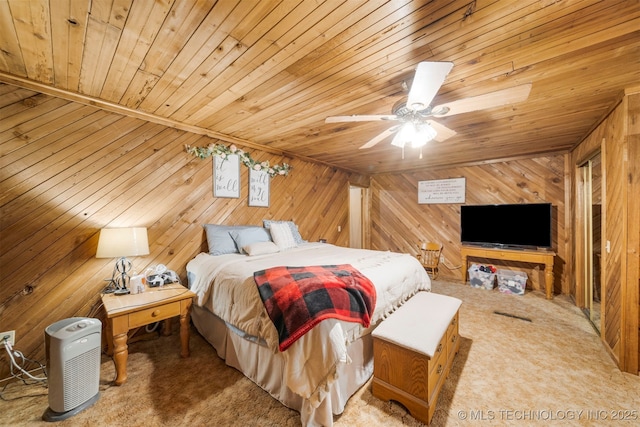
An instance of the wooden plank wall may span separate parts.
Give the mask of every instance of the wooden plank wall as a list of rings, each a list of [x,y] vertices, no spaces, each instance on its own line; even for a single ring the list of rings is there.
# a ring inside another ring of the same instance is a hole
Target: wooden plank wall
[[[602,307],[602,332],[603,339],[610,348],[613,356],[618,360],[618,355],[620,340],[620,324],[621,320],[620,303],[621,281],[621,264],[622,260],[620,248],[622,233],[621,227],[623,199],[619,200],[614,199],[623,195],[620,180],[625,171],[613,160],[621,154],[616,152],[622,148],[621,142],[623,126],[617,125],[622,123],[624,108],[620,105],[589,135],[572,154],[572,167],[577,168],[600,151],[601,152],[602,178],[603,183],[602,228],[602,291],[601,299]],[[576,272],[576,294],[582,294],[583,280],[581,273]],[[576,224],[575,232],[577,237],[577,241],[581,241],[580,224]],[[607,252],[604,247],[608,239],[611,243],[611,251]],[[579,251],[576,247],[578,254],[576,260],[580,259]],[[578,300],[578,306],[582,305]]]
[[[624,153],[624,145],[620,143],[624,138],[625,126],[612,126],[611,123],[623,123],[626,113],[625,108],[617,108],[606,121],[599,127],[604,128],[604,166],[607,170],[604,189],[605,211],[604,240],[610,242],[611,252],[603,251],[605,255],[603,268],[605,285],[603,291],[604,303],[603,322],[603,338],[615,355],[619,356],[621,342],[623,284],[626,280],[625,260],[626,250],[626,175],[623,163]]]
[[[565,207],[564,156],[557,156],[527,159],[473,166],[421,171],[403,174],[376,175],[372,177],[371,241],[373,249],[387,249],[417,254],[419,241],[433,241],[442,243],[445,261],[440,270],[441,277],[461,281],[460,232],[460,204],[417,204],[418,181],[464,177],[466,185],[466,204],[523,203],[551,202],[554,208],[554,229],[553,245],[558,254],[555,265],[555,292],[566,294],[570,291],[566,279],[567,255],[568,251],[565,218]],[[543,267],[526,263],[508,262],[499,263],[495,260],[474,259],[473,262],[484,262],[503,267],[527,272],[529,277],[528,286],[534,289],[544,289]]]
[[[628,113],[627,121],[628,125],[627,139],[629,166],[629,187],[627,201],[629,214],[628,215],[628,252],[629,259],[627,265],[629,290],[625,299],[625,309],[628,314],[628,322],[624,325],[626,338],[630,344],[626,350],[625,359],[626,371],[640,373],[640,203],[635,195],[640,194],[640,91],[637,90],[633,93],[628,95],[627,99]]]
[[[634,372],[640,374],[640,204],[636,196],[640,193],[640,87],[631,92],[625,98],[627,110],[627,129],[626,142],[628,151],[627,156],[629,166],[628,171],[628,187],[626,200],[628,213],[627,222],[628,227],[627,234],[627,286],[623,302],[623,309],[626,314],[626,321],[623,327],[623,332],[627,346],[623,355],[625,370],[629,372]]]
[[[246,167],[241,167],[241,195],[240,199],[214,198],[212,191],[212,159],[196,159],[184,151],[184,144],[203,147],[217,140],[105,111],[0,83],[0,216],[0,330],[16,330],[16,347],[28,357],[43,360],[43,330],[59,319],[99,314],[94,307],[105,284],[102,279],[112,277],[113,259],[95,259],[99,229],[106,227],[144,226],[148,228],[151,255],[131,259],[137,271],[161,263],[177,271],[186,284],[185,264],[207,246],[202,224],[209,223],[261,225],[262,218],[295,220],[305,240],[325,238],[332,243],[348,247],[348,188],[350,182],[367,184],[366,178],[325,166],[248,149],[254,159],[274,164],[289,163],[294,167],[289,176],[272,178],[270,207],[247,207],[248,173]],[[8,363],[0,360],[0,378],[7,377]]]
[[[639,225],[637,219],[640,215],[640,206],[637,201],[637,172],[640,167],[640,157],[636,155],[638,141],[637,112],[640,94],[623,97],[620,103],[571,154],[570,167],[576,168],[599,151],[601,152],[603,192],[602,215],[602,310],[602,339],[610,353],[621,369],[637,374],[640,357],[638,343],[640,339],[638,327],[640,323],[640,274],[637,257],[640,252]],[[575,271],[576,288],[581,288],[583,279],[579,271]],[[572,231],[578,242],[581,234],[579,223],[576,223]],[[579,247],[575,246],[576,260],[579,269]],[[605,249],[608,240],[610,250]],[[573,198],[577,199],[579,195],[574,193]]]

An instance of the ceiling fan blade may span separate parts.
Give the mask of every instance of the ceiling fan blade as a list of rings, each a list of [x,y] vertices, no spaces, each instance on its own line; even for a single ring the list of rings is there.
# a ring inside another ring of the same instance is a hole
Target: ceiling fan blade
[[[395,132],[400,126],[398,125],[390,128],[384,131],[360,147],[359,148],[359,149],[363,149],[370,148],[374,146]]]
[[[450,116],[458,114],[501,106],[521,102],[527,99],[533,84],[529,83],[473,97],[458,100],[433,107],[433,116],[440,117]],[[443,109],[447,111],[439,115],[438,112]]]
[[[415,74],[408,96],[406,107],[416,111],[425,110],[431,103],[453,66],[453,62],[420,62],[417,67]]]
[[[333,116],[325,118],[325,123],[349,122],[368,121],[391,120],[397,120],[397,115],[352,115],[350,116]]]
[[[438,133],[434,139],[439,142],[442,142],[456,135],[456,132],[437,122],[432,120],[426,122]]]

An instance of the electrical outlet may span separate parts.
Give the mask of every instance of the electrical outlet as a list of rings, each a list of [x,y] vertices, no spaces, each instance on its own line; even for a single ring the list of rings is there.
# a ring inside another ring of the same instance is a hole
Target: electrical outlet
[[[5,339],[9,342],[12,347],[15,345],[15,331],[8,331],[4,332],[0,332],[0,348],[4,348],[4,345]]]
[[[444,263],[445,259],[444,255],[440,255],[440,262]]]

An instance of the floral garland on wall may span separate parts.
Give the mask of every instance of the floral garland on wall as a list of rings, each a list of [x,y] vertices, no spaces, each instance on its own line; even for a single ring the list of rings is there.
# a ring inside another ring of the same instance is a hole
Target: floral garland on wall
[[[277,165],[270,166],[269,161],[258,162],[251,158],[250,154],[238,148],[233,144],[228,147],[223,144],[211,144],[206,147],[192,147],[188,145],[185,145],[186,152],[202,159],[217,155],[224,159],[229,155],[238,155],[242,163],[247,167],[254,170],[267,172],[272,177],[279,175],[287,176],[292,168],[289,164],[285,163],[281,165]]]

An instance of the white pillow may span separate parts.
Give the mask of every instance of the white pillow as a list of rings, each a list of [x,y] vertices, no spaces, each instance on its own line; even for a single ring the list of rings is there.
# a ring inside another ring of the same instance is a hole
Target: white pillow
[[[246,245],[242,247],[243,251],[247,253],[250,256],[266,254],[279,252],[279,248],[274,242],[268,241],[262,242],[254,242]]]
[[[269,228],[273,241],[279,248],[281,250],[297,247],[297,244],[294,237],[288,224],[284,223],[271,223]]]
[[[290,228],[293,236],[297,244],[300,244],[305,242],[305,241],[301,236],[298,229],[297,225],[292,221],[281,221],[269,220],[263,219],[263,224],[264,228],[269,229],[271,224],[276,223],[286,223]]]

